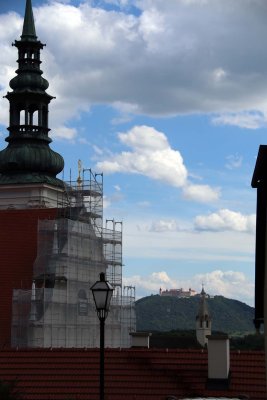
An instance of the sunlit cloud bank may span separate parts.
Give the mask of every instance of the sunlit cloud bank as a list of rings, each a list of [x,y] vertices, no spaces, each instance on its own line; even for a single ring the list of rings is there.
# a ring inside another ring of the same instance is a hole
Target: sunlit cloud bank
[[[190,279],[182,280],[172,278],[171,276],[164,271],[159,272],[155,272],[146,277],[138,275],[134,275],[123,279],[123,285],[135,285],[137,292],[137,298],[139,298],[151,295],[159,294],[160,288],[164,290],[169,289],[174,289],[183,288],[184,290],[193,289],[200,293],[203,284],[207,293],[213,296],[220,295],[245,302],[250,305],[254,305],[254,283],[247,278],[243,272],[237,271],[224,271],[217,269],[208,273],[193,275]]]

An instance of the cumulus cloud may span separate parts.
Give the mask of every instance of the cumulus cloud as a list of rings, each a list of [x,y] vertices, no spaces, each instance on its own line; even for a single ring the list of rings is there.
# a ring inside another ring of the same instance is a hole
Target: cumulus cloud
[[[254,283],[248,280],[244,273],[239,271],[229,271],[215,270],[208,273],[196,275],[193,279],[197,282],[204,282],[206,291],[210,294],[215,295],[221,295],[230,298],[232,298],[247,302],[249,304],[253,305],[254,295]]]
[[[217,231],[232,231],[243,232],[254,233],[255,229],[255,222],[256,218],[255,214],[247,215],[242,215],[241,213],[233,211],[226,209],[222,209],[217,212],[206,215],[200,215],[195,218],[194,224],[196,230]]]
[[[152,127],[146,126],[136,126],[126,133],[121,133],[118,135],[120,142],[131,148],[131,151],[125,151],[119,154],[114,155],[108,159],[97,163],[97,169],[107,173],[122,172],[142,174],[153,179],[159,180],[176,187],[180,187],[185,184],[187,177],[187,170],[183,162],[183,159],[179,151],[171,149],[166,136]]]
[[[186,1],[144,0],[140,1],[108,0],[112,4],[119,6],[133,5],[139,8],[139,13],[131,14],[131,6],[124,12],[115,9],[109,11],[101,7],[101,2],[82,2],[77,6],[72,5],[67,1],[55,1],[43,4],[34,9],[38,37],[47,44],[42,56],[45,75],[50,80],[50,92],[58,98],[53,107],[53,126],[61,126],[84,110],[88,110],[92,104],[107,104],[135,114],[158,115],[172,115],[197,112],[212,113],[219,113],[215,123],[229,123],[252,128],[259,126],[264,118],[260,114],[252,116],[248,111],[255,110],[262,112],[266,108],[267,88],[267,58],[262,49],[262,37],[267,36],[267,26],[264,18],[267,14],[266,0],[226,0]],[[8,89],[8,81],[14,73],[10,69],[16,58],[16,50],[10,46],[11,41],[19,37],[22,26],[22,18],[15,13],[1,15],[1,41],[0,80],[1,94],[5,94]],[[6,124],[7,106],[5,111],[0,112],[0,122]]]
[[[97,163],[96,168],[106,173],[115,173],[117,172],[141,174],[150,178],[178,188],[183,188],[183,194],[186,199],[203,202],[213,202],[219,198],[220,192],[217,188],[214,189],[207,185],[193,185],[188,180],[188,172],[184,164],[183,159],[179,151],[172,149],[166,136],[152,127],[143,125],[134,127],[125,133],[119,133],[118,137],[121,143],[131,148],[131,151],[126,151],[110,156],[106,159]]]
[[[208,273],[202,274],[197,274],[187,279],[176,279],[168,275],[164,270],[160,272],[155,272],[148,276],[144,277],[139,275],[135,275],[130,277],[124,278],[124,285],[136,285],[137,297],[143,297],[152,294],[158,294],[160,288],[164,290],[169,289],[176,289],[181,288],[186,289],[191,288],[200,293],[202,286],[204,282],[205,290],[209,295],[221,295],[225,297],[240,300],[252,305],[254,297],[254,283],[247,278],[243,272],[230,270],[224,271],[217,269]]]
[[[166,271],[162,271],[158,272],[154,272],[148,276],[144,277],[139,275],[135,275],[130,277],[123,277],[123,285],[132,285],[136,287],[137,291],[137,296],[140,297],[151,294],[158,294],[160,288],[165,289],[165,288],[176,287],[176,282],[174,279],[170,278]]]

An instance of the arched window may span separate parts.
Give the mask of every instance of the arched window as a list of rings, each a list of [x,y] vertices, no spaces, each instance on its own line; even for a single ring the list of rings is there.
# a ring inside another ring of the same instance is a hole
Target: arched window
[[[38,110],[35,110],[32,115],[32,125],[38,125]]]
[[[25,109],[21,109],[20,112],[19,121],[19,125],[26,125],[26,111]]]

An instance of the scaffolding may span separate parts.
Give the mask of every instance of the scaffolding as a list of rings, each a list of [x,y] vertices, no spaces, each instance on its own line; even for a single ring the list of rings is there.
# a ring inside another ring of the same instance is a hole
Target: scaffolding
[[[83,170],[81,179],[80,172],[76,182],[68,182],[65,186],[65,192],[58,198],[58,217],[53,220],[39,220],[38,227],[38,245],[37,256],[33,266],[33,279],[32,288],[27,290],[15,289],[13,293],[12,336],[12,346],[21,348],[30,347],[99,347],[99,322],[97,318],[90,288],[99,277],[99,272],[105,272],[107,278],[114,288],[109,315],[106,321],[106,347],[129,347],[131,343],[131,337],[129,333],[135,331],[135,290],[122,288],[122,222],[107,219],[103,227],[103,174],[95,174],[90,170]],[[85,175],[90,176],[86,181]]]

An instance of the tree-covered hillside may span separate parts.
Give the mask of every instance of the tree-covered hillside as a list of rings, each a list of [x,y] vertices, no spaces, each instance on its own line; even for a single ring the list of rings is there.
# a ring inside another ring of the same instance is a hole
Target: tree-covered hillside
[[[165,296],[154,295],[140,299],[136,303],[137,325],[137,331],[157,331],[186,330],[195,329],[195,320],[199,305],[200,298],[198,296],[189,298],[178,298]],[[212,331],[219,331],[231,334],[244,334],[254,332],[253,317],[254,319],[254,309],[246,304],[236,300],[228,299],[222,296],[216,296],[213,298],[208,298],[207,302],[212,320]]]

